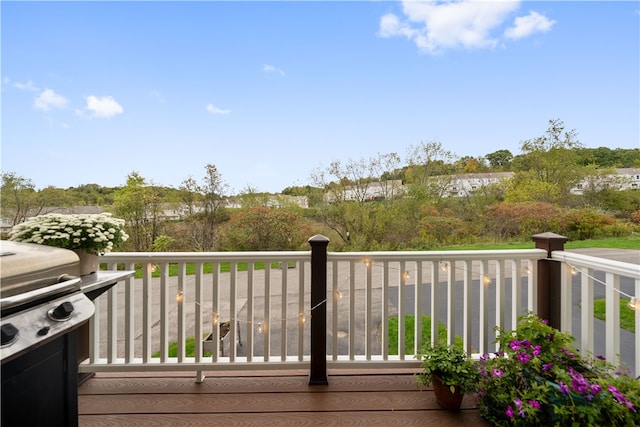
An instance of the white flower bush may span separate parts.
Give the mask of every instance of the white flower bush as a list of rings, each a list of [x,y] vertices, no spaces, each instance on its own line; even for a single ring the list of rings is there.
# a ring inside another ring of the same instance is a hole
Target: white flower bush
[[[123,230],[125,220],[114,218],[110,213],[94,214],[61,214],[51,213],[30,218],[26,221],[13,227],[9,235],[9,240],[20,242],[33,243],[68,249],[84,249],[89,253],[98,255],[109,252],[130,237]]]

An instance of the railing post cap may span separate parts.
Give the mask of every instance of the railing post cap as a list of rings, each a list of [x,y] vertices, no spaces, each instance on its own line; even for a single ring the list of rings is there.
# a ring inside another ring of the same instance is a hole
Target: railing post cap
[[[559,235],[555,233],[548,232],[537,234],[532,236],[532,239],[535,243],[536,248],[546,250],[549,258],[552,252],[558,250],[564,250],[564,244],[569,240],[567,237]]]
[[[319,234],[309,237],[308,242],[311,244],[328,244],[330,240],[326,236]]]
[[[546,232],[544,233],[536,234],[532,236],[533,241],[540,240],[564,240],[565,242],[569,240],[567,237],[551,232]]]

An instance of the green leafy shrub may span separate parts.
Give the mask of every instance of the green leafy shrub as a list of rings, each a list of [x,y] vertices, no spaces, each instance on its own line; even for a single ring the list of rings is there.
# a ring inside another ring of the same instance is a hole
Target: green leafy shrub
[[[498,341],[501,351],[494,355],[484,355],[480,362],[481,377],[478,389],[481,415],[496,426],[599,426],[603,425],[630,426],[640,425],[640,382],[631,376],[623,369],[617,369],[600,357],[594,359],[581,356],[572,344],[574,339],[571,335],[557,331],[532,313],[521,318],[516,331],[498,330]]]

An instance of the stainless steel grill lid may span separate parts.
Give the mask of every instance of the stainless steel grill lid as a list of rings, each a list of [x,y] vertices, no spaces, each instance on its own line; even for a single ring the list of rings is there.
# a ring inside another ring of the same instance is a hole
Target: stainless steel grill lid
[[[80,276],[79,257],[70,250],[35,244],[1,240],[0,245],[0,298],[5,298],[35,290],[61,281],[62,276]]]

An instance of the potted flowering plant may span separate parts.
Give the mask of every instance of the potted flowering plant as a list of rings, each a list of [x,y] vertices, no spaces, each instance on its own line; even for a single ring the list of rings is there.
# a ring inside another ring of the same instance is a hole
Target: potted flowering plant
[[[97,270],[97,256],[109,252],[129,238],[124,229],[124,220],[112,217],[111,213],[93,214],[63,214],[51,213],[29,218],[25,222],[15,225],[9,235],[9,240],[28,243],[34,243],[68,249],[76,251],[81,259],[81,269],[82,269],[84,253],[94,257],[88,260],[88,268],[94,270],[81,272],[81,274],[90,273]]]
[[[633,426],[640,425],[640,383],[624,369],[615,368],[601,357],[593,358],[580,355],[572,344],[574,339],[570,334],[557,331],[532,313],[520,318],[517,330],[509,331],[497,328],[500,352],[493,355],[484,355],[480,361],[480,380],[478,391],[481,415],[495,425],[524,426],[555,425],[585,426],[600,425]]]
[[[455,410],[459,409],[465,393],[476,391],[479,378],[479,371],[475,363],[460,344],[447,345],[446,343],[440,342],[434,345],[427,344],[420,355],[422,371],[416,374],[418,385],[433,385],[437,402],[446,409]]]

